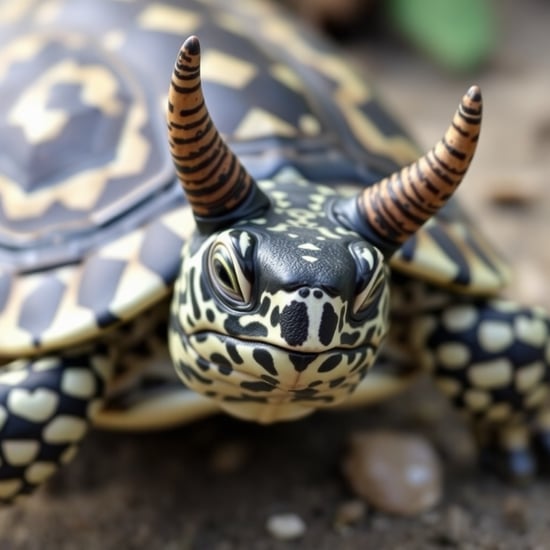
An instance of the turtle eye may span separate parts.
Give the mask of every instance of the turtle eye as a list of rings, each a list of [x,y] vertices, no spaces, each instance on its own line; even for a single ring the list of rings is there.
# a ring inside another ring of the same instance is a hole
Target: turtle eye
[[[367,311],[370,307],[379,298],[380,292],[384,289],[385,275],[385,270],[382,265],[379,265],[376,273],[374,273],[369,282],[365,287],[356,297],[353,308],[353,314],[357,315]]]
[[[249,304],[251,293],[251,285],[245,276],[243,270],[230,247],[225,242],[217,242],[212,247],[210,251],[208,264],[209,274],[214,288],[218,295],[227,302],[230,306],[241,306]]]

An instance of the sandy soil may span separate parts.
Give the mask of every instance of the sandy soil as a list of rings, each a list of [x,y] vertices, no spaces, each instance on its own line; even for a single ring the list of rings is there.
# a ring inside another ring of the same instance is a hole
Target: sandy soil
[[[301,548],[306,549],[429,549],[433,548],[550,549],[550,481],[541,480],[524,489],[511,488],[472,467],[468,452],[468,439],[460,423],[427,384],[420,384],[406,397],[375,408],[335,414],[319,414],[300,422],[260,429],[222,416],[171,432],[142,435],[93,433],[86,441],[76,461],[24,505],[0,512],[0,549],[213,549],[217,550]],[[550,248],[546,243],[549,231],[550,189],[545,183],[550,171],[550,36],[548,32],[550,4],[542,0],[499,1],[502,32],[500,47],[490,67],[474,77],[447,75],[395,43],[356,39],[344,45],[352,57],[369,67],[387,104],[403,118],[420,143],[429,145],[438,138],[465,87],[474,79],[483,86],[486,118],[477,160],[459,194],[471,213],[518,270],[511,294],[528,302],[550,306],[550,297],[545,284],[550,268]],[[370,510],[352,527],[345,529],[334,527],[338,507],[354,498],[341,476],[340,465],[350,431],[376,427],[390,427],[424,434],[440,452],[445,462],[445,498],[436,509],[415,519],[398,519]],[[282,512],[297,512],[306,523],[306,534],[297,542],[275,541],[264,528],[268,516]],[[508,206],[497,205],[499,196],[514,199]]]

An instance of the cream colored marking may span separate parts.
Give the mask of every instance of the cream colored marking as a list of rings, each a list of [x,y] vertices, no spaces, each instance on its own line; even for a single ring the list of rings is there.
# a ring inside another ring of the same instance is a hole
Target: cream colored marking
[[[54,357],[49,358],[43,358],[35,360],[32,365],[32,369],[34,372],[45,371],[49,370],[54,369],[60,366],[60,362],[58,358]]]
[[[17,22],[21,19],[27,16],[29,10],[34,2],[34,0],[19,0],[15,1],[8,1],[0,5],[0,27],[5,26],[9,26]]]
[[[87,308],[78,305],[78,294],[81,282],[81,274],[82,266],[72,266],[66,269],[60,270],[57,273],[58,278],[66,285],[65,291],[54,318],[47,330],[43,332],[42,337],[43,341],[49,343],[55,343],[56,342],[68,344],[74,342],[75,339],[83,339],[87,335],[97,331],[96,321],[92,311]],[[70,342],[67,339],[68,326],[74,330],[78,326],[77,333]]]
[[[0,81],[4,78],[6,74],[13,64],[31,59],[35,57],[46,41],[44,37],[36,34],[23,36],[3,47],[0,53]],[[6,2],[3,6],[15,5],[17,2]]]
[[[112,51],[117,50],[123,45],[126,38],[124,31],[120,30],[111,30],[103,35],[102,42],[103,47],[107,49]]]
[[[517,338],[522,341],[535,347],[543,347],[548,337],[548,332],[546,324],[543,320],[538,318],[530,319],[524,316],[516,317],[514,326]]]
[[[546,399],[548,395],[548,387],[540,385],[533,390],[533,391],[529,393],[525,400],[525,404],[529,407],[533,407],[538,406],[543,403]]]
[[[63,6],[63,0],[50,0],[48,1],[43,1],[36,7],[36,11],[34,13],[34,17],[35,21],[41,24],[48,24],[54,21],[54,20],[59,14]]]
[[[459,394],[462,390],[461,384],[454,379],[450,378],[445,378],[437,377],[436,384],[443,393],[449,397],[454,397]]]
[[[536,361],[517,370],[516,375],[516,387],[522,392],[526,392],[530,390],[542,380],[544,375],[546,366],[543,361]]]
[[[464,395],[464,399],[466,403],[468,408],[472,411],[477,412],[485,410],[489,406],[491,402],[491,398],[489,394],[483,391],[472,389],[468,389]]]
[[[315,245],[310,243],[306,243],[298,246],[299,249],[302,249],[316,251],[322,250],[317,246]]]
[[[415,265],[420,265],[429,270],[436,260],[437,266],[436,273],[444,273],[446,278],[452,280],[457,276],[459,269],[456,263],[449,258],[446,254],[442,252],[441,248],[437,243],[430,235],[427,231],[420,231],[416,234],[418,242],[415,250],[414,261]]]
[[[78,451],[78,446],[77,444],[73,444],[68,447],[62,454],[60,458],[60,462],[63,464],[67,464],[71,462],[75,457]]]
[[[245,140],[252,139],[263,136],[279,135],[287,137],[293,137],[297,135],[296,128],[287,122],[264,110],[256,107],[249,110],[234,132],[234,136],[239,139]]]
[[[61,83],[82,85],[81,98],[84,103],[101,111],[107,116],[114,116],[121,112],[122,106],[116,96],[118,89],[117,82],[110,71],[101,66],[91,66],[81,67],[72,60],[65,60],[53,66],[33,82],[33,86],[21,94],[18,101],[8,114],[8,122],[21,128],[30,144],[37,144],[53,139],[58,135],[69,120],[67,112],[62,109],[47,108],[52,88]]]
[[[3,198],[3,206],[8,216],[14,220],[21,217],[40,216],[55,200],[71,208],[88,210],[95,205],[109,178],[132,176],[142,171],[149,157],[150,145],[141,132],[143,125],[147,119],[147,113],[143,103],[138,103],[129,111],[115,158],[109,163],[94,169],[84,170],[67,179],[61,184],[54,187],[50,187],[28,194],[13,181],[0,175],[0,193]],[[104,217],[109,215],[109,209],[92,215],[92,221],[99,224],[104,223]],[[125,198],[131,200],[131,196]]]
[[[478,336],[479,342],[483,349],[487,351],[496,353],[504,350],[514,342],[514,336],[512,328],[509,323],[500,321],[484,321],[479,325],[478,332]]]
[[[238,243],[241,256],[245,256],[247,251],[250,246],[252,241],[250,235],[246,232],[244,231],[240,233],[240,234]]]
[[[30,421],[35,422],[43,422],[52,416],[57,407],[59,399],[56,393],[46,388],[40,388],[36,389],[32,392],[24,388],[14,388],[9,392],[7,402],[8,409],[11,413]]]
[[[463,305],[459,306],[455,306],[444,311],[442,318],[443,325],[449,332],[461,332],[472,328],[478,319],[478,313],[476,309],[473,305]]]
[[[318,261],[320,259],[312,256],[302,256],[301,258],[306,261],[310,263],[314,263]]]
[[[109,309],[116,314],[122,314],[123,311],[126,319],[131,318],[148,306],[152,305],[158,301],[169,292],[166,286],[159,276],[145,267],[138,263],[132,263],[124,272],[120,280],[115,294],[111,302]],[[143,300],[145,295],[150,297],[148,301]],[[136,293],[136,288],[140,288],[139,293]]]
[[[443,367],[450,369],[461,369],[467,366],[471,356],[470,349],[461,343],[448,342],[440,345],[437,349],[437,357]]]
[[[26,370],[12,370],[14,371],[0,372],[0,383],[6,385],[10,385],[14,386],[19,385],[27,378],[28,374]]]
[[[142,11],[137,20],[139,25],[143,28],[149,30],[176,34],[180,36],[186,35],[195,31],[201,21],[200,15],[195,12],[176,7],[168,4],[156,3],[152,3]]]
[[[61,384],[62,391],[69,396],[83,399],[90,398],[93,396],[96,390],[96,383],[94,377],[87,368],[68,368],[63,372]]]
[[[254,65],[243,60],[220,51],[214,50],[207,50],[202,57],[201,66],[201,74],[203,81],[209,81],[237,89],[241,89],[247,85],[256,75],[257,69]]]
[[[32,462],[38,454],[40,449],[40,445],[37,441],[29,440],[4,440],[1,444],[3,453],[6,460],[11,466],[21,466],[26,465]]]
[[[501,358],[490,361],[477,363],[472,366],[468,373],[468,377],[473,385],[485,389],[493,389],[505,387],[511,383],[513,375],[513,370],[512,365],[508,359]]]
[[[298,121],[298,125],[301,131],[308,136],[318,136],[322,131],[321,124],[314,116],[310,115],[302,115]]]
[[[4,480],[0,481],[0,498],[6,499],[14,496],[21,488],[23,484],[21,480],[17,479],[13,479],[9,480]]]
[[[300,94],[304,93],[304,88],[303,83],[301,79],[297,73],[292,69],[286,65],[277,63],[271,66],[270,71],[271,75],[285,86]]]
[[[59,444],[79,441],[85,434],[87,427],[86,422],[80,418],[67,415],[59,415],[52,420],[45,428],[43,432],[43,438],[48,443],[55,444]]]
[[[497,403],[489,408],[486,415],[486,419],[492,421],[501,421],[505,420],[509,418],[511,414],[511,406],[507,403]]]
[[[24,475],[27,482],[36,485],[40,484],[56,472],[57,468],[56,464],[49,462],[37,462],[27,468]]]

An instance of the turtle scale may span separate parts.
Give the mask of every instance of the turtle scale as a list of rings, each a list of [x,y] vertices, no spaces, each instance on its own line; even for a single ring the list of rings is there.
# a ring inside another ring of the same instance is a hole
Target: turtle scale
[[[0,282],[0,348],[6,357],[65,347],[93,337],[111,324],[131,318],[169,293],[179,267],[179,249],[190,234],[193,219],[177,185],[164,143],[163,110],[166,82],[183,35],[196,33],[206,45],[202,73],[208,105],[216,124],[255,179],[269,178],[289,164],[310,180],[334,184],[368,185],[416,156],[417,148],[403,130],[381,107],[371,88],[312,32],[300,30],[277,9],[269,5],[244,2],[230,5],[212,0],[153,3],[76,0],[33,11],[33,6],[4,20],[0,54],[0,87],[43,99],[39,115],[53,119],[51,135],[33,134],[32,120],[17,115],[17,97],[3,101],[0,117],[3,142],[22,145],[22,163],[14,166],[13,155],[0,155],[0,263],[3,272]],[[505,283],[507,269],[458,209],[448,207],[402,247],[390,262],[395,270],[465,293],[497,292]],[[105,104],[95,104],[84,93],[90,77],[85,74],[88,68],[95,79],[99,75],[113,85]],[[95,144],[94,157],[85,154],[90,147],[85,135],[75,140],[74,120],[95,125],[106,138]],[[51,73],[68,61],[81,68],[82,82]],[[41,157],[50,161],[48,174],[38,172]],[[95,187],[85,184],[88,171],[96,171]],[[111,175],[104,178],[105,167],[115,162]],[[136,147],[146,158],[135,164]],[[106,134],[117,133],[117,146]],[[34,70],[37,78],[28,81],[29,70]],[[96,289],[102,279],[102,293]]]

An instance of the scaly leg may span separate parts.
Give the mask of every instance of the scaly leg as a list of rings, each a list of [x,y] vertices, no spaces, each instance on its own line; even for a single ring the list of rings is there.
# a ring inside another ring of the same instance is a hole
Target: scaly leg
[[[106,386],[112,371],[112,362],[106,346],[97,345],[88,348],[53,356],[18,360],[0,367],[0,502],[11,502],[21,495],[28,494],[74,456],[91,420],[102,405]]]
[[[541,469],[550,467],[550,410],[547,399],[550,382],[550,317],[540,309],[521,307],[503,300],[467,300],[458,297],[455,302],[428,313],[421,314],[408,322],[410,338],[408,347],[422,366],[432,372],[438,385],[470,420],[481,447],[485,463],[505,476],[518,481],[532,476],[537,468]]]

